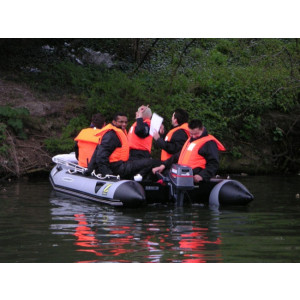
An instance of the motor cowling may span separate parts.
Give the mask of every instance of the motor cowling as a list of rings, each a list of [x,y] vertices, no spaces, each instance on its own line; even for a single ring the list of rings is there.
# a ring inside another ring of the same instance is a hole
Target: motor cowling
[[[169,173],[170,183],[172,184],[173,188],[180,190],[190,190],[194,189],[193,171],[191,167],[175,164],[173,164],[171,168]]]

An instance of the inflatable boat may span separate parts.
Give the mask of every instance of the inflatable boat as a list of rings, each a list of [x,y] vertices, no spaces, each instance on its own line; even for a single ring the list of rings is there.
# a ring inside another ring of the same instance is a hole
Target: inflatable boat
[[[207,182],[200,182],[199,185],[194,185],[192,168],[185,166],[174,164],[167,176],[158,175],[157,182],[149,181],[122,180],[119,176],[110,175],[102,176],[93,172],[90,176],[84,175],[85,168],[78,166],[74,153],[54,156],[52,159],[55,164],[50,174],[50,181],[55,191],[61,192],[103,204],[125,207],[136,207],[147,204],[172,202],[181,207],[185,202],[196,203],[203,203],[207,202],[211,205],[219,206],[222,205],[246,205],[253,200],[253,196],[244,185],[235,180],[214,178]]]

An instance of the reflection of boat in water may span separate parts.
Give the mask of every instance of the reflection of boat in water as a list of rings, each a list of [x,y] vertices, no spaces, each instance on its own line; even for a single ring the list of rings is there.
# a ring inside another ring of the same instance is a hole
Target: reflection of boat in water
[[[193,180],[192,169],[185,166],[173,165],[167,178],[162,176],[162,182],[156,182],[144,181],[138,182],[131,180],[122,180],[117,176],[113,176],[109,175],[104,177],[100,175],[87,176],[83,175],[85,169],[77,165],[77,162],[73,154],[66,155],[58,155],[52,158],[56,164],[50,174],[50,180],[54,190],[100,203],[115,206],[137,207],[147,203],[164,203],[174,201],[179,205],[182,205],[184,200],[188,199],[193,203],[209,202],[214,205],[245,205],[253,200],[253,195],[248,191],[246,187],[236,180],[220,179],[213,179],[209,182],[202,182],[195,187]]]
[[[136,224],[135,219],[130,216],[124,215],[123,212],[112,207],[104,206],[98,206],[90,202],[78,202],[75,197],[61,193],[53,192],[50,198],[52,221],[50,228],[54,235],[60,235],[63,240],[72,241],[76,254],[71,255],[78,262],[100,262],[104,261],[123,262],[130,262],[126,256],[131,252],[130,245],[132,245],[136,236],[135,232],[140,233],[140,224]]]
[[[58,246],[60,240],[72,244],[70,257],[77,262],[219,262],[223,260],[221,251],[222,235],[218,228],[219,220],[219,215],[216,211],[210,210],[206,207],[200,206],[200,209],[195,210],[188,207],[176,207],[172,209],[167,205],[150,206],[146,209],[134,210],[130,209],[120,210],[113,207],[96,205],[89,201],[79,202],[72,196],[53,192],[50,199],[52,222],[50,229],[54,235],[60,235],[55,239]],[[203,210],[201,218],[198,214]]]

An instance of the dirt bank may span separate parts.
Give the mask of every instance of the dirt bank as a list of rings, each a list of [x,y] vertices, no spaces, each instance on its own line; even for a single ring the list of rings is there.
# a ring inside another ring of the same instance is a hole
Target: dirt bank
[[[5,177],[14,176],[18,177],[22,175],[44,170],[46,171],[50,169],[52,164],[51,156],[46,150],[44,146],[44,140],[50,136],[57,136],[60,134],[63,124],[66,124],[74,115],[74,107],[78,108],[83,105],[76,101],[76,96],[64,96],[53,99],[49,99],[47,96],[35,93],[30,88],[25,85],[0,79],[0,106],[8,105],[14,108],[24,107],[30,112],[30,116],[24,126],[24,132],[28,135],[26,139],[17,138],[13,132],[6,130],[6,141],[9,146],[9,153],[4,154],[0,154],[0,168]]]

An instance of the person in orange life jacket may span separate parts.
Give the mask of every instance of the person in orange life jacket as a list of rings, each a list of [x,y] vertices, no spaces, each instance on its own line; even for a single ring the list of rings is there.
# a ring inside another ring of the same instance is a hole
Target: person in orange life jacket
[[[75,155],[79,165],[83,167],[87,167],[90,160],[98,143],[98,139],[96,135],[105,124],[105,120],[103,116],[99,113],[92,115],[92,118],[90,126],[91,127],[81,130],[80,132],[74,140],[75,140]]]
[[[160,134],[157,132],[154,133],[153,136],[157,146],[162,149],[161,154],[161,160],[164,161],[170,158],[174,154],[180,151],[186,141],[189,137],[188,118],[188,113],[184,110],[179,108],[174,111],[171,121],[172,123],[173,129],[168,132],[165,138],[163,138],[159,135],[162,133],[160,129]]]
[[[153,139],[151,135],[149,135],[152,114],[151,109],[147,106],[142,105],[138,109],[136,113],[136,121],[130,128],[127,136],[130,149],[130,156],[129,160],[133,160],[147,158],[151,158],[151,153],[152,141]]]
[[[121,112],[119,112],[114,115],[113,120],[114,120],[116,125],[115,126],[122,129],[126,136],[127,136],[127,132],[126,128],[128,124],[128,118],[126,114]]]
[[[173,163],[176,163],[189,166],[193,169],[194,178],[194,182],[197,183],[201,181],[208,181],[214,176],[215,176],[219,166],[219,158],[218,151],[225,151],[225,147],[213,136],[208,134],[206,128],[202,124],[201,120],[193,120],[189,122],[190,138],[186,142],[183,147],[181,151],[177,153],[170,158],[164,162],[158,167],[153,168],[152,171],[155,175],[156,172],[162,173],[165,169],[169,169]]]
[[[115,119],[109,124],[103,128],[99,135],[100,139],[100,143],[96,148],[88,167],[88,169],[84,175],[90,175],[94,169],[98,174],[107,175],[119,175],[123,178],[131,178],[139,172],[143,177],[147,173],[151,173],[152,168],[159,165],[161,163],[150,158],[132,161],[128,161],[129,155],[129,148],[127,138],[118,119],[119,116]]]

